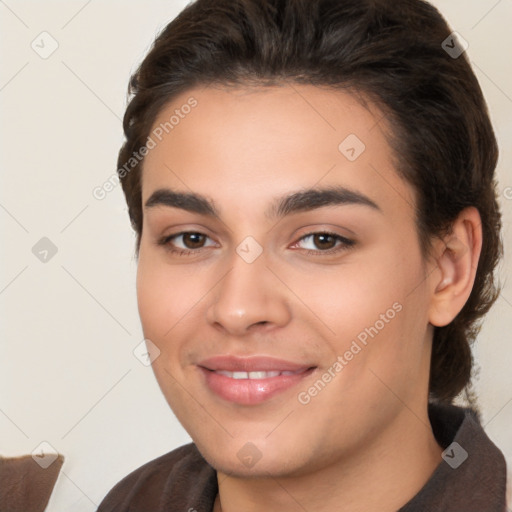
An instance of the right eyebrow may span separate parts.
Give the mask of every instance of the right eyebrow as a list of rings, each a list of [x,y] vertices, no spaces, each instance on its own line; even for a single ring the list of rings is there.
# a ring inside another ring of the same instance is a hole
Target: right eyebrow
[[[145,203],[145,208],[152,208],[158,206],[165,206],[182,209],[194,213],[214,217],[220,220],[220,216],[212,201],[201,195],[193,193],[184,193],[165,188],[156,190]]]

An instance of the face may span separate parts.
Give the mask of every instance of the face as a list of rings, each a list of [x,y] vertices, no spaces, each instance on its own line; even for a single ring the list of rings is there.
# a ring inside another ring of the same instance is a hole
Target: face
[[[413,189],[396,174],[381,112],[375,107],[363,107],[351,94],[297,85],[256,89],[205,88],[188,91],[161,112],[154,125],[155,145],[146,156],[142,178],[143,222],[137,280],[139,310],[145,336],[155,348],[153,367],[159,384],[171,408],[209,463],[219,470],[240,475],[301,475],[362,452],[379,439],[405,434],[412,411],[426,411],[430,347],[428,266],[422,257],[415,222]],[[177,110],[180,122],[167,123]]]

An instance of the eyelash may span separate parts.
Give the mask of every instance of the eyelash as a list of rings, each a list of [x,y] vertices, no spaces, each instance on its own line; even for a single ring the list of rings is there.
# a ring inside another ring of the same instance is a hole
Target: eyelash
[[[347,250],[355,245],[355,241],[344,237],[335,233],[327,231],[315,231],[302,236],[296,243],[309,237],[316,235],[327,235],[335,238],[336,240],[341,242],[339,245],[327,250],[313,250],[309,249],[305,250],[307,255],[318,256],[323,256],[330,255]],[[163,246],[171,253],[180,256],[189,256],[196,255],[207,248],[203,247],[196,249],[186,249],[176,248],[171,244],[171,240],[183,235],[191,234],[203,236],[209,238],[208,236],[203,233],[192,231],[185,231],[164,237],[158,241],[158,246]]]

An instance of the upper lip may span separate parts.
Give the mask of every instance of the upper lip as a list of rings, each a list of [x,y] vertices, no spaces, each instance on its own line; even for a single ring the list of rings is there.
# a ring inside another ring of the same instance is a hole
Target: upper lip
[[[213,371],[241,371],[245,372],[260,371],[289,371],[294,372],[305,371],[314,365],[297,363],[267,356],[258,356],[242,357],[231,355],[223,355],[206,358],[197,365]]]

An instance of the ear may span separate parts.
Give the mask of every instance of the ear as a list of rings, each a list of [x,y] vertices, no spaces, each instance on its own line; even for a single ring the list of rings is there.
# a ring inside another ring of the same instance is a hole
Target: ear
[[[450,323],[461,310],[471,294],[475,278],[482,245],[482,237],[481,218],[477,208],[469,207],[462,211],[452,225],[451,232],[434,243],[434,253],[435,267],[429,276],[431,284],[431,300],[429,312],[429,320],[432,325],[441,327]]]

